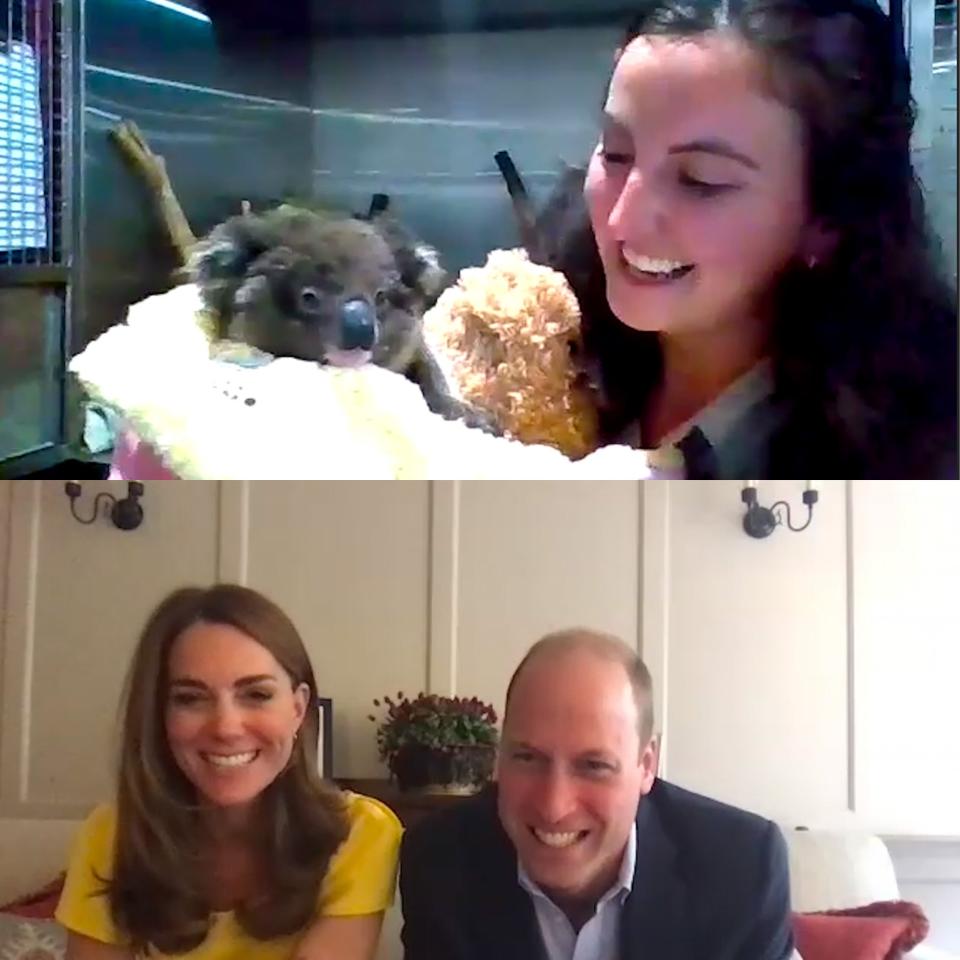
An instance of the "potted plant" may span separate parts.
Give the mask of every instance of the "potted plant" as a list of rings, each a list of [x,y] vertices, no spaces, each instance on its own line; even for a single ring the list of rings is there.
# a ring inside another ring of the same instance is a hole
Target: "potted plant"
[[[474,793],[492,777],[497,741],[497,716],[492,706],[477,699],[419,694],[412,701],[399,692],[395,701],[388,696],[373,702],[376,707],[386,706],[386,715],[377,726],[377,744],[380,757],[386,764],[401,790],[414,790],[430,793]],[[378,718],[370,714],[369,719],[376,723]]]

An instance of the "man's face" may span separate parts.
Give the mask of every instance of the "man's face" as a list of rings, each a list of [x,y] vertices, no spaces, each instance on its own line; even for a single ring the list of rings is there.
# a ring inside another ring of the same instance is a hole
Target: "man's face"
[[[530,878],[556,900],[589,900],[603,895],[616,878],[641,796],[650,791],[656,774],[657,748],[654,740],[642,746],[638,730],[638,715],[629,678],[622,666],[584,650],[534,658],[516,680],[505,722],[497,772],[499,816]]]

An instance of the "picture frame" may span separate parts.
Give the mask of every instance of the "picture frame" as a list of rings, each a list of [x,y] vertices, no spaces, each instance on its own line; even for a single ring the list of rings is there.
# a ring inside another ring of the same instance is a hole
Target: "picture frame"
[[[319,775],[323,779],[332,779],[333,775],[333,706],[331,698],[318,697],[317,701],[318,715],[318,747],[317,762]]]

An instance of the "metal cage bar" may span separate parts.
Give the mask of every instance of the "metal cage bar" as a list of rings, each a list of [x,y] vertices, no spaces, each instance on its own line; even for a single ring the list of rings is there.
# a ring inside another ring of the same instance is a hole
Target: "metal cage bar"
[[[68,108],[64,95],[64,74],[71,61],[63,28],[65,0],[0,0],[0,282],[11,282],[4,275],[4,267],[53,266],[65,264],[70,256],[64,229],[67,170],[69,165],[68,132]],[[21,280],[30,275],[17,270]]]
[[[9,415],[0,446],[0,476],[21,476],[21,471],[61,459],[67,448],[68,403],[65,375],[79,271],[79,219],[74,207],[81,200],[80,168],[82,138],[83,0],[0,0],[0,296],[4,296],[5,315],[0,317],[0,354],[8,344],[20,349],[11,366],[0,362],[0,397]],[[30,288],[29,299],[17,298],[14,288]]]
[[[935,71],[946,70],[957,67],[957,0],[936,0],[934,15],[934,62],[933,67]]]

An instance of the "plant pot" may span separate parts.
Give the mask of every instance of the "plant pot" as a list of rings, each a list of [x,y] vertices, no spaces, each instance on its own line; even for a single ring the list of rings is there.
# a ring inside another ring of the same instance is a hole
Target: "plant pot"
[[[393,759],[391,770],[400,790],[425,793],[470,794],[477,792],[492,777],[496,747],[486,745],[466,744],[440,748],[409,744],[401,747]]]

